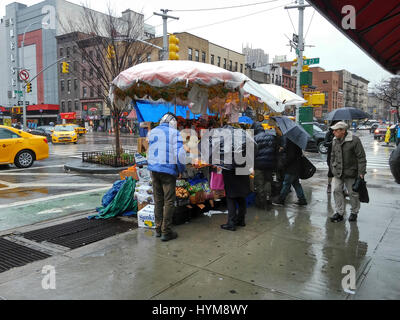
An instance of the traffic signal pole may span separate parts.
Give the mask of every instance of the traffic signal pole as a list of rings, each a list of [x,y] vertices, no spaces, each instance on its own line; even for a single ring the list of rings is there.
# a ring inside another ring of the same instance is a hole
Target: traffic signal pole
[[[159,9],[164,13],[162,14],[154,12],[153,13],[154,15],[161,16],[163,19],[163,60],[168,60],[168,43],[167,24],[167,19],[170,18],[178,20],[180,18],[167,15],[168,9]]]

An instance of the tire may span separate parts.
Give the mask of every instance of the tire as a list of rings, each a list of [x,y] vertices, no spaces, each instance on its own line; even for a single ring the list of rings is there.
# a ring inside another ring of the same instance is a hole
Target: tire
[[[322,141],[318,143],[318,152],[322,154],[327,154],[328,150],[328,148],[324,145],[324,141]]]
[[[28,150],[22,150],[17,154],[15,158],[14,163],[18,168],[28,168],[32,166],[34,162],[34,154],[32,151]]]
[[[74,142],[72,143],[77,144],[79,142]]]

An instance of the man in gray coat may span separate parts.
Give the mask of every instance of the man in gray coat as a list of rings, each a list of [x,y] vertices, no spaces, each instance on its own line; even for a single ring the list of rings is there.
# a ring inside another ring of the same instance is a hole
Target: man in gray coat
[[[356,221],[360,207],[359,194],[351,189],[357,177],[365,178],[366,170],[366,157],[364,149],[359,138],[349,131],[346,123],[342,121],[331,127],[335,136],[332,143],[331,160],[331,167],[334,178],[334,196],[336,212],[331,218],[332,222],[341,222],[345,213],[345,199],[343,193],[343,185],[346,185],[347,189],[349,192],[351,207],[351,214],[348,221]]]

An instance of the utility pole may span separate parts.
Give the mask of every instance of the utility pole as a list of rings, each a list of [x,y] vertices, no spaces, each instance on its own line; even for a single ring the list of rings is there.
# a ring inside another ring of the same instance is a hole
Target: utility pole
[[[290,9],[297,8],[299,11],[298,44],[296,51],[297,57],[297,75],[296,94],[303,97],[302,90],[300,83],[300,75],[302,71],[303,67],[303,63],[304,41],[303,35],[304,23],[304,11],[306,7],[310,7],[310,5],[305,5],[303,0],[299,0],[299,4],[295,6],[285,6],[285,9]],[[299,106],[296,106],[296,122],[299,122]]]
[[[154,12],[153,13],[154,15],[161,16],[163,19],[163,60],[168,60],[168,51],[169,51],[168,47],[168,43],[167,24],[167,19],[169,18],[179,20],[179,19],[180,18],[167,15],[168,9],[159,9],[164,13],[162,14]]]

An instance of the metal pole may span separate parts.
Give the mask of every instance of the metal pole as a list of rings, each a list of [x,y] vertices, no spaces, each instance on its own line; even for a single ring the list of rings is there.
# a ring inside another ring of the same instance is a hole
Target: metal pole
[[[296,91],[297,95],[303,97],[302,90],[300,83],[300,76],[302,71],[303,65],[303,58],[304,46],[303,35],[304,13],[304,0],[299,0],[299,8],[298,6],[299,13],[299,17],[298,40],[299,38],[298,47],[298,51],[297,64],[298,62],[297,71],[297,84]],[[296,105],[296,122],[299,123],[299,110],[300,106]]]
[[[163,14],[160,14],[155,12],[152,14],[160,16],[163,18],[163,60],[168,60],[168,55],[169,51],[168,44],[167,22],[167,19],[170,18],[178,20],[180,18],[167,15],[168,9],[161,9],[159,10],[163,12]]]

